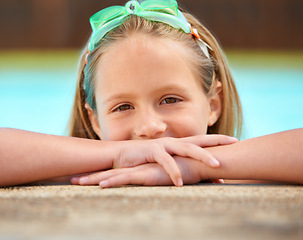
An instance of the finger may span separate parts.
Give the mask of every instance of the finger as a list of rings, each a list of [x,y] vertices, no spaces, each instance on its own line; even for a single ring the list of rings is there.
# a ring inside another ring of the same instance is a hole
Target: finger
[[[122,170],[122,168],[120,172],[119,170],[121,169],[110,169],[112,170],[103,171],[90,174],[82,176],[78,179],[78,184],[81,185],[95,185],[99,184],[99,182],[105,179],[120,173]],[[128,171],[132,171],[132,168],[124,168],[123,171],[127,172]]]
[[[155,151],[154,154],[154,160],[163,167],[166,172],[170,177],[175,186],[183,186],[183,182],[181,172],[175,160],[170,154],[166,152],[164,148],[157,151]]]
[[[94,173],[81,173],[83,174],[78,174],[73,176],[73,177],[70,178],[70,182],[75,185],[79,185],[79,181],[81,177],[84,177],[92,174]]]
[[[100,182],[99,185],[101,188],[105,188],[114,187],[125,185],[143,185],[147,186],[164,185],[171,185],[172,183],[171,179],[170,178],[161,166],[157,164],[147,164],[132,168],[136,170],[135,171],[127,172],[122,172],[121,170],[120,174],[116,175],[113,176]]]
[[[208,147],[222,145],[226,145],[234,143],[238,141],[238,139],[236,138],[224,135],[216,134],[211,134],[209,135],[201,135],[183,138],[178,139],[179,141],[183,141],[195,144],[202,147]]]
[[[146,176],[143,175],[137,172],[133,172],[135,173],[122,173],[100,181],[99,186],[102,188],[107,188],[120,186],[125,185],[129,185],[133,184],[138,185],[144,185],[145,179]]]
[[[209,147],[214,146],[231,144],[236,142],[239,140],[236,138],[224,135],[216,134],[208,134],[206,135],[199,135],[185,138],[181,138],[178,140],[189,142],[198,145],[202,147]]]
[[[167,146],[167,150],[170,154],[174,154],[179,156],[192,158],[196,160],[198,160],[210,167],[215,167],[215,168],[220,166],[220,162],[216,159],[214,157],[211,153],[204,149],[196,145],[188,143],[180,142],[178,142],[174,144],[170,144]]]
[[[79,181],[80,177],[74,177],[72,178],[71,178],[70,182],[75,185],[79,185]]]

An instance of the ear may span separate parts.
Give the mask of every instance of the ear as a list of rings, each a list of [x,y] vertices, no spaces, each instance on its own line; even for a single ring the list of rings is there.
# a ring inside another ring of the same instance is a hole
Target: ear
[[[92,127],[94,131],[99,137],[101,140],[102,138],[102,137],[100,125],[98,119],[98,117],[96,111],[93,110],[88,103],[85,103],[85,107],[87,111],[90,122]]]
[[[222,83],[219,81],[217,81],[216,85],[213,90],[213,94],[209,97],[209,102],[210,108],[208,121],[208,125],[209,127],[215,124],[220,116],[222,112],[222,101],[223,97],[222,92]]]

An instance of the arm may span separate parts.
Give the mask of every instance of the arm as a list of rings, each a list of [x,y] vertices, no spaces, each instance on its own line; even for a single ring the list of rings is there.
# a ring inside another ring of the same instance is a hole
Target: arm
[[[210,146],[233,143],[236,139],[225,136],[216,135],[208,136],[204,135],[186,138],[177,139],[173,138],[164,138],[151,140],[137,141],[102,141],[42,134],[13,129],[0,129],[0,186],[4,186],[21,184],[58,177],[85,173],[109,169],[114,166],[119,167],[131,167],[150,162],[158,162],[165,170],[173,181],[175,185],[182,185],[181,173],[175,161],[171,155],[175,155],[194,158],[199,160],[212,167],[219,167],[219,162],[214,159],[212,155],[200,146]]]
[[[199,161],[178,156],[174,157],[181,171],[183,180],[185,184],[193,184],[208,179],[217,179],[222,178],[226,179],[253,180],[268,180],[282,182],[287,182],[303,184],[303,129],[297,129],[246,140],[228,145],[206,148],[205,149],[213,154],[219,160],[221,164],[219,168],[211,168]],[[170,179],[162,167],[157,164],[145,164],[137,167],[130,168],[116,169],[84,176],[82,178],[71,180],[75,184],[96,184],[100,183],[100,187],[112,187],[120,185],[132,184],[145,185],[171,185],[172,183]]]
[[[100,141],[59,136],[48,135],[13,129],[9,129],[1,128],[0,133],[0,186],[5,186],[28,183],[40,180],[63,176],[71,175],[111,168],[112,164],[109,149],[107,152],[107,144]]]
[[[263,180],[270,180],[274,181],[298,183],[303,184],[303,129],[297,129],[273,134],[246,140],[230,145],[208,148],[207,150],[211,152],[221,163],[221,167],[215,170],[203,166],[204,172],[208,178],[240,179]]]

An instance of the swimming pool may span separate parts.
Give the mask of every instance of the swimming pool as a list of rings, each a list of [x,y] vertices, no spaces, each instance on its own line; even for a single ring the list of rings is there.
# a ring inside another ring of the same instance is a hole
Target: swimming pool
[[[76,77],[77,59],[80,52],[71,50],[72,51],[42,51],[24,52],[10,51],[0,52],[0,127],[11,127],[51,134],[64,135],[73,101]],[[303,127],[303,53],[256,52],[228,51],[227,55],[242,102],[244,115],[244,133],[243,138],[248,138],[299,127]]]

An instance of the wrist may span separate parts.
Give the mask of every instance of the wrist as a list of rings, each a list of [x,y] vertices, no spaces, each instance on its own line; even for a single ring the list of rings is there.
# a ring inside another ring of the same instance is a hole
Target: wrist
[[[210,169],[203,162],[193,159],[185,157],[174,156],[174,158],[179,167],[181,171],[182,176],[184,184],[193,184],[209,179],[207,169]]]
[[[122,150],[122,148],[121,144],[118,143],[120,142],[112,141],[101,141],[103,140],[99,141],[98,150],[98,161],[102,161],[102,170],[115,168],[114,167],[115,165],[115,163],[119,157],[120,154]]]
[[[79,143],[76,150],[74,148],[74,154],[78,160],[78,164],[77,164],[78,171],[71,174],[81,174],[81,173],[97,171],[110,169],[112,168],[115,151],[115,146],[114,142],[108,141],[84,139],[78,139]]]

